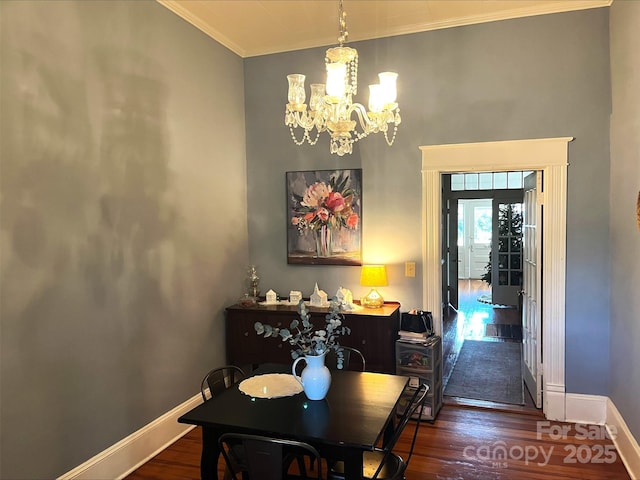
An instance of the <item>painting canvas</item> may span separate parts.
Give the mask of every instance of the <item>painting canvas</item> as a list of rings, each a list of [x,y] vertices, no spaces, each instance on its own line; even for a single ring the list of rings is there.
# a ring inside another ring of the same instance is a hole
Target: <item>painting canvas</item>
[[[342,169],[336,170],[297,171],[286,173],[287,201],[287,263],[292,264],[321,265],[361,265],[362,169]]]

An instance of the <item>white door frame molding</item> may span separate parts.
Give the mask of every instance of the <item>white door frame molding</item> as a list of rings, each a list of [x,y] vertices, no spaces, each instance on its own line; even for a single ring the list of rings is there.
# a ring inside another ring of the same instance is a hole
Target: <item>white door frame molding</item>
[[[541,194],[545,212],[543,222],[543,308],[542,312],[543,344],[542,366],[543,370],[543,411],[547,419],[564,421],[566,416],[565,407],[565,320],[566,250],[566,215],[568,144],[574,137],[534,139],[475,143],[421,146],[422,156],[422,214],[423,221],[422,236],[423,264],[423,308],[433,313],[437,333],[442,334],[442,244],[442,188],[441,175],[445,173],[542,170],[544,175],[544,190]]]

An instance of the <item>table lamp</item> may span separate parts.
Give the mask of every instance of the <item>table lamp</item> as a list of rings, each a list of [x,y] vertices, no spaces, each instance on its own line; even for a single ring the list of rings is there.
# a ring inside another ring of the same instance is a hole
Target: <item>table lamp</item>
[[[384,303],[384,299],[376,289],[376,287],[388,286],[385,265],[362,265],[360,284],[364,286],[372,287],[369,293],[365,296],[361,298],[361,305],[370,308],[380,308]]]

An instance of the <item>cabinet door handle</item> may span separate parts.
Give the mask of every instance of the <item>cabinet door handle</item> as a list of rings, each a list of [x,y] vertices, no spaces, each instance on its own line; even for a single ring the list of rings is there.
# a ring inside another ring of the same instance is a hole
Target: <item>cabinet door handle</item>
[[[366,339],[363,339],[361,342],[362,345],[365,345],[366,343]]]
[[[282,346],[284,345],[280,344],[279,343],[278,348],[282,349],[284,347]]]
[[[249,336],[249,334],[246,330],[246,332],[244,332],[244,336],[247,337]]]

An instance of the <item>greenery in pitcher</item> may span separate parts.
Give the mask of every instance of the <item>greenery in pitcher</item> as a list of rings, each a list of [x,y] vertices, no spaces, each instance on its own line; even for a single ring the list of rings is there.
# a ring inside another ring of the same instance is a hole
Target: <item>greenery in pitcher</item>
[[[343,369],[344,353],[338,342],[339,336],[351,333],[351,329],[343,324],[344,317],[340,312],[341,307],[340,303],[334,300],[330,301],[329,311],[325,316],[325,327],[317,330],[310,321],[310,313],[305,303],[302,299],[297,306],[300,319],[293,319],[288,328],[280,328],[259,322],[255,322],[254,326],[257,334],[266,337],[279,337],[294,347],[291,351],[292,359],[307,355],[321,355],[333,349],[336,354],[338,368]]]

